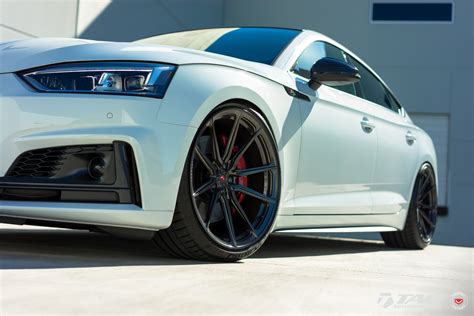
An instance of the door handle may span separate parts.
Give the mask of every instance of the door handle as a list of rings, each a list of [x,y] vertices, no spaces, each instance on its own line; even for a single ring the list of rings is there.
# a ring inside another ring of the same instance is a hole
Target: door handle
[[[411,131],[408,131],[406,134],[406,140],[408,145],[412,145],[416,140],[416,138]]]
[[[361,126],[365,133],[370,133],[375,129],[375,125],[366,117],[363,117],[361,122]]]

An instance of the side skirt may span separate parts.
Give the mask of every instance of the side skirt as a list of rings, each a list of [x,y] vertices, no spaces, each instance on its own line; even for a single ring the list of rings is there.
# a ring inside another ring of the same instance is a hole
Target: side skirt
[[[297,234],[320,233],[342,233],[365,232],[380,232],[397,231],[397,229],[393,227],[383,226],[362,226],[358,227],[341,227],[319,228],[293,229],[286,229],[273,231],[276,233],[291,234]]]

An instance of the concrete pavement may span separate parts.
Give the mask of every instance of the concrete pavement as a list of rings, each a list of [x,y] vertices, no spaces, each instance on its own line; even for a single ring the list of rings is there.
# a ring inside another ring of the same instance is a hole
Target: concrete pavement
[[[0,224],[0,315],[35,314],[67,315],[78,314],[99,315],[126,315],[149,314],[158,315],[181,314],[299,314],[428,315],[473,315],[473,249],[433,245],[422,251],[405,251],[389,249],[379,242],[291,236],[271,236],[262,249],[252,257],[235,264],[215,264],[172,259],[158,251],[151,242],[129,241],[89,232]],[[460,292],[456,297],[464,294],[464,306],[454,304],[452,294]]]

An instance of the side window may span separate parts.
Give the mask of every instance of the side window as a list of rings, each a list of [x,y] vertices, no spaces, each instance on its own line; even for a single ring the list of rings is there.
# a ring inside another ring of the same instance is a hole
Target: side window
[[[350,58],[352,64],[358,68],[361,78],[359,85],[360,85],[360,89],[357,94],[360,97],[385,107],[394,111],[398,113],[400,108],[398,104],[384,86],[369,70],[354,59]]]
[[[338,48],[330,44],[321,41],[317,41],[308,46],[300,56],[297,60],[295,64],[292,68],[293,72],[307,79],[310,79],[310,71],[315,62],[322,58],[328,57],[334,58],[346,62],[348,62],[347,58],[344,52]],[[348,85],[332,87],[334,88],[347,93],[354,95],[356,95],[356,92],[354,84],[350,84]]]

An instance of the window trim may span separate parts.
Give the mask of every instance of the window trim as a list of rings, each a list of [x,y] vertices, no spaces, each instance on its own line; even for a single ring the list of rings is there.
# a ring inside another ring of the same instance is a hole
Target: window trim
[[[381,79],[376,73],[367,67],[364,66],[364,62],[359,58],[354,56],[338,46],[323,40],[318,39],[313,41],[306,46],[299,54],[296,58],[294,62],[287,71],[298,78],[305,81],[305,82],[309,82],[309,79],[306,78],[293,71],[296,64],[298,60],[301,56],[306,50],[311,45],[317,42],[322,42],[322,43],[331,45],[342,51],[348,58],[350,63],[350,59],[353,59],[360,63],[361,65],[365,67],[368,72],[371,73],[384,88],[399,108],[397,112],[384,106],[366,99],[357,95],[358,88],[356,86],[361,84],[358,82],[354,84],[356,95],[348,93],[344,91],[325,85],[324,86],[357,98],[370,103],[374,105],[382,108],[394,114],[398,115],[402,117],[406,117],[406,112],[404,108],[396,97],[392,90]],[[363,88],[362,90],[361,90],[363,95]]]
[[[388,110],[393,113],[397,113],[398,115],[405,116],[403,109],[403,107],[395,96],[391,89],[386,85],[376,73],[367,67],[363,65],[363,62],[358,58],[356,58],[350,54],[346,53],[348,56],[356,61],[362,65],[365,69],[367,71],[374,76],[374,77],[382,86],[385,90],[386,93],[388,93],[389,97],[392,98],[399,110],[395,111],[382,105],[366,99],[363,97],[360,99],[370,102]],[[363,87],[362,89],[362,94],[363,92]]]

